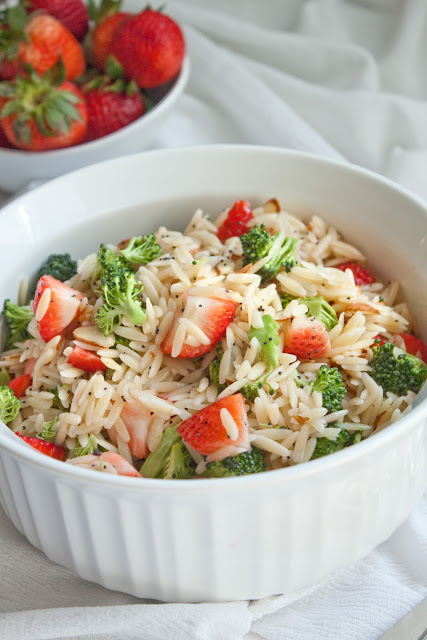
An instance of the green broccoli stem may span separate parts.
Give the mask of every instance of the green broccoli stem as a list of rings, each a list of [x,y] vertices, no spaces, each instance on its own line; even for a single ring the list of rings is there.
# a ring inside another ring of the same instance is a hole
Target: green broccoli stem
[[[148,455],[141,468],[140,473],[143,477],[152,478],[161,478],[167,460],[171,453],[172,447],[176,444],[182,442],[182,438],[177,432],[177,425],[166,429],[157,448]]]

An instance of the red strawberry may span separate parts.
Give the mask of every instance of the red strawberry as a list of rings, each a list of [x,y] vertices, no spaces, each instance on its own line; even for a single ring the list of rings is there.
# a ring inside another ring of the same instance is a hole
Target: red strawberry
[[[83,297],[81,293],[57,280],[51,276],[45,275],[39,281],[37,286],[33,304],[35,313],[41,297],[46,288],[50,288],[50,301],[47,310],[42,318],[38,323],[39,331],[43,340],[47,342],[57,335],[61,334],[77,317],[80,305],[80,301]]]
[[[68,357],[67,362],[74,367],[81,369],[87,372],[106,371],[107,367],[96,353],[76,346]]]
[[[187,334],[180,352],[176,357],[185,358],[193,358],[198,357],[211,350],[225,333],[227,327],[233,319],[237,304],[224,293],[224,297],[207,297],[205,287],[195,287],[186,291],[182,298],[184,309],[177,313],[173,324],[161,346],[163,353],[171,355],[174,338],[182,318],[188,319],[200,329],[201,329],[207,338],[207,344],[192,345],[193,340]]]
[[[197,451],[203,455],[210,455],[215,454],[215,459],[219,460],[229,456],[237,454],[250,449],[248,424],[244,396],[239,393],[219,400],[198,412],[180,424],[177,431],[186,442]],[[238,436],[236,440],[231,440],[221,420],[221,409],[226,409],[230,414],[238,428]]]
[[[25,361],[24,369],[24,373],[29,375],[32,376],[37,360],[36,358],[29,358],[29,359]]]
[[[67,80],[71,80],[81,75],[85,69],[85,62],[82,48],[75,38],[66,27],[52,16],[45,14],[33,14],[27,17],[24,9],[19,6],[6,11],[7,18],[0,32],[0,76],[5,79],[12,79],[18,73],[26,73],[26,65],[30,65],[38,73],[42,74],[53,66],[61,59],[64,65]]]
[[[283,352],[293,354],[300,359],[314,359],[322,357],[330,350],[331,346],[327,329],[323,323],[315,317],[300,316],[284,323],[284,345]]]
[[[130,124],[143,115],[145,108],[143,100],[137,86],[134,82],[126,84],[123,78],[116,78],[114,69],[111,76],[99,76],[93,79],[83,87],[88,113],[88,128],[85,141],[93,140],[110,134]],[[107,61],[107,74],[109,71],[109,61]]]
[[[415,356],[427,363],[427,347],[422,340],[416,337],[411,334],[402,334],[399,336],[403,339],[407,353]]]
[[[366,269],[362,267],[356,263],[350,261],[338,265],[335,267],[345,272],[346,269],[350,269],[353,273],[355,284],[360,286],[374,283],[376,281],[372,274]]]
[[[153,418],[150,411],[136,400],[131,402],[126,402],[125,406],[120,416],[126,427],[130,437],[128,444],[132,455],[140,459],[144,458],[149,454],[148,443],[148,434]]]
[[[132,465],[123,458],[120,454],[113,452],[108,451],[101,454],[101,456],[103,461],[107,462],[113,466],[116,470],[119,475],[123,476],[136,477],[141,478],[141,476]]]
[[[82,0],[56,0],[29,0],[29,5],[32,10],[44,10],[59,21],[75,36],[77,40],[82,40],[88,31],[89,21],[88,11]]]
[[[123,21],[114,32],[109,53],[115,56],[122,66],[126,77],[135,80],[140,88],[152,88],[162,85],[176,76],[180,69],[183,61],[185,50],[185,44],[182,32],[177,23],[167,16],[158,11],[147,9],[127,20]]]
[[[87,127],[87,113],[86,106],[83,96],[74,84],[63,81],[64,73],[63,65],[59,64],[40,76],[32,72],[29,77],[17,76],[14,81],[0,83],[0,96],[7,98],[0,112],[0,120],[3,131],[10,142],[16,147],[27,150],[36,151],[41,151],[66,147],[77,144],[83,140]]]
[[[101,71],[104,71],[107,58],[109,55],[111,44],[115,31],[124,21],[132,17],[132,14],[125,12],[118,12],[110,15],[98,23],[93,31],[91,43],[91,56],[93,65]]]
[[[12,390],[17,398],[24,396],[27,389],[31,383],[31,375],[25,374],[16,377],[7,384]]]
[[[232,207],[228,212],[226,220],[220,226],[217,233],[218,237],[223,244],[227,238],[236,236],[239,237],[247,232],[249,228],[246,224],[248,222],[254,217],[249,202],[241,200],[234,203]]]
[[[66,457],[66,449],[63,447],[44,440],[40,438],[36,437],[23,436],[18,432],[14,435],[16,435],[22,439],[25,442],[42,453],[50,457],[54,458],[58,460],[65,461]]]
[[[3,148],[10,148],[10,149],[14,148],[12,144],[9,141],[1,126],[0,127],[0,147]],[[2,104],[1,106],[0,104],[0,112],[1,110]]]

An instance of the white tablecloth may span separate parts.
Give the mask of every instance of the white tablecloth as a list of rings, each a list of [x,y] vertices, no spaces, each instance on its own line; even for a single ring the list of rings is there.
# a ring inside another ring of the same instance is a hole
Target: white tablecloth
[[[225,142],[273,145],[311,151],[329,157],[344,159],[383,173],[427,198],[427,4],[425,0],[215,0],[170,0],[166,10],[184,24],[193,69],[187,91],[156,140],[156,148]],[[49,561],[19,534],[1,512],[0,519],[0,636],[2,640],[53,640],[68,638],[99,640],[374,640],[427,594],[427,498],[423,499],[395,534],[363,560],[304,591],[258,601],[218,604],[185,605],[150,603],[85,582],[67,570]],[[134,0],[127,5],[142,7],[146,2]]]

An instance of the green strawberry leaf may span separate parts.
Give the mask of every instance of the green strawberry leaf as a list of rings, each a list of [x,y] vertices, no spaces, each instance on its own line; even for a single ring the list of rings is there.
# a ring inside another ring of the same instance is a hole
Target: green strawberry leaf
[[[106,60],[105,65],[105,70],[107,75],[113,80],[119,79],[124,77],[123,67],[114,55],[109,55]]]
[[[40,109],[34,113],[34,119],[37,127],[42,134],[46,136],[51,137],[55,135],[55,132],[50,129],[46,126],[45,121],[43,110]]]
[[[50,85],[54,87],[58,87],[62,85],[65,81],[66,77],[66,70],[61,55],[57,62],[51,67],[43,73],[42,78],[45,81]]]
[[[22,142],[27,145],[30,145],[32,137],[31,133],[31,129],[28,123],[29,118],[29,114],[19,114],[14,121],[12,126],[15,137],[18,141]]]
[[[15,83],[5,81],[0,83],[0,96],[6,98],[14,98],[16,95],[16,88],[14,84]]]
[[[20,101],[16,99],[8,102],[4,105],[0,113],[0,117],[2,118],[6,118],[15,113],[19,113],[22,109],[22,105]]]
[[[27,14],[24,8],[18,5],[18,6],[9,9],[7,12],[8,25],[12,31],[23,31],[27,21]]]

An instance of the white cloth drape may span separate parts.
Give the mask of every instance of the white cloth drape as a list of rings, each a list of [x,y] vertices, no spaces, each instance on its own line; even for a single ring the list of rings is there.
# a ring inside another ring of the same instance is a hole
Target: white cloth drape
[[[159,148],[226,142],[259,144],[295,148],[355,163],[384,174],[427,198],[427,2],[423,0],[220,0],[170,0],[165,11],[184,24],[192,68],[188,89],[154,143]],[[306,590],[259,601],[194,605],[150,603],[85,582],[67,570],[49,561],[26,541],[0,512],[0,638],[6,640],[55,640],[69,638],[97,640],[374,640],[427,594],[427,501],[425,497],[395,534],[363,560]],[[129,8],[143,8],[144,0],[128,1]]]

